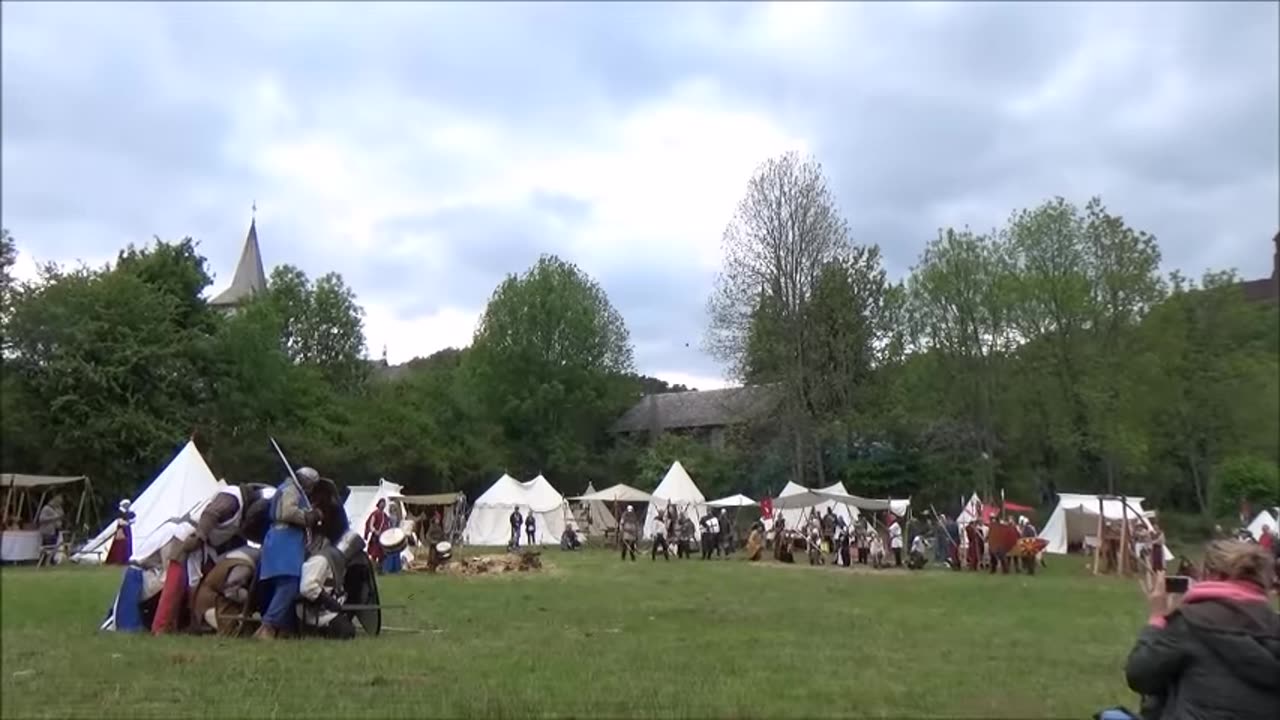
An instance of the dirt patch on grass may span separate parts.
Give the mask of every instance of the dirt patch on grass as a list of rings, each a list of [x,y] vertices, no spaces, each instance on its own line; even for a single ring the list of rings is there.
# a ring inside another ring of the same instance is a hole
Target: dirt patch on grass
[[[543,572],[552,568],[542,561],[540,552],[523,552],[494,555],[482,555],[454,558],[437,569],[438,574],[469,577],[488,575],[499,575]]]

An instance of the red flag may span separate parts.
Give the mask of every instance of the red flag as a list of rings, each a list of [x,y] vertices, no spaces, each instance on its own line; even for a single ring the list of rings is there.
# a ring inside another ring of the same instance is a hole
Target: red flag
[[[773,512],[772,500],[769,498],[764,498],[760,503],[762,519],[771,519]]]

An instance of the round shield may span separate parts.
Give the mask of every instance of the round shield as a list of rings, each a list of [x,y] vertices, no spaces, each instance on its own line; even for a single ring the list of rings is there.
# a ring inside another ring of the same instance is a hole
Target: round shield
[[[408,537],[402,529],[398,528],[392,528],[382,532],[379,536],[379,543],[387,553],[397,553],[403,550],[407,545]]]

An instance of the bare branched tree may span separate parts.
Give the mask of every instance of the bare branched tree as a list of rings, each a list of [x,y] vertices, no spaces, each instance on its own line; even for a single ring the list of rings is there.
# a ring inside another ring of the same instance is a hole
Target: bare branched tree
[[[736,378],[743,379],[748,369],[747,342],[754,313],[767,297],[784,322],[800,318],[826,263],[844,258],[849,251],[848,226],[837,210],[818,162],[790,153],[764,162],[752,178],[732,220],[723,234],[724,263],[709,305],[710,319],[707,347],[717,358],[729,363]],[[792,322],[792,350],[799,351],[799,328]]]
[[[736,379],[777,382],[784,388],[783,421],[795,442],[794,475],[802,481],[810,454],[805,450],[814,434],[814,406],[806,396],[812,370],[808,354],[812,329],[808,310],[826,267],[851,258],[848,225],[838,211],[818,161],[791,153],[766,161],[755,173],[723,237],[724,264],[709,304],[710,324],[707,339],[708,351],[729,364]],[[767,338],[760,337],[763,328],[767,328]]]

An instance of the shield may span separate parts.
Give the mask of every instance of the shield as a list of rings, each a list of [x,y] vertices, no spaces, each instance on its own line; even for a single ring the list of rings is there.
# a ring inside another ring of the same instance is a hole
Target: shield
[[[380,602],[376,580],[376,575],[366,555],[360,553],[347,567],[344,585],[347,604],[377,606]],[[356,610],[352,614],[366,634],[375,636],[379,634],[381,629],[381,608]]]

